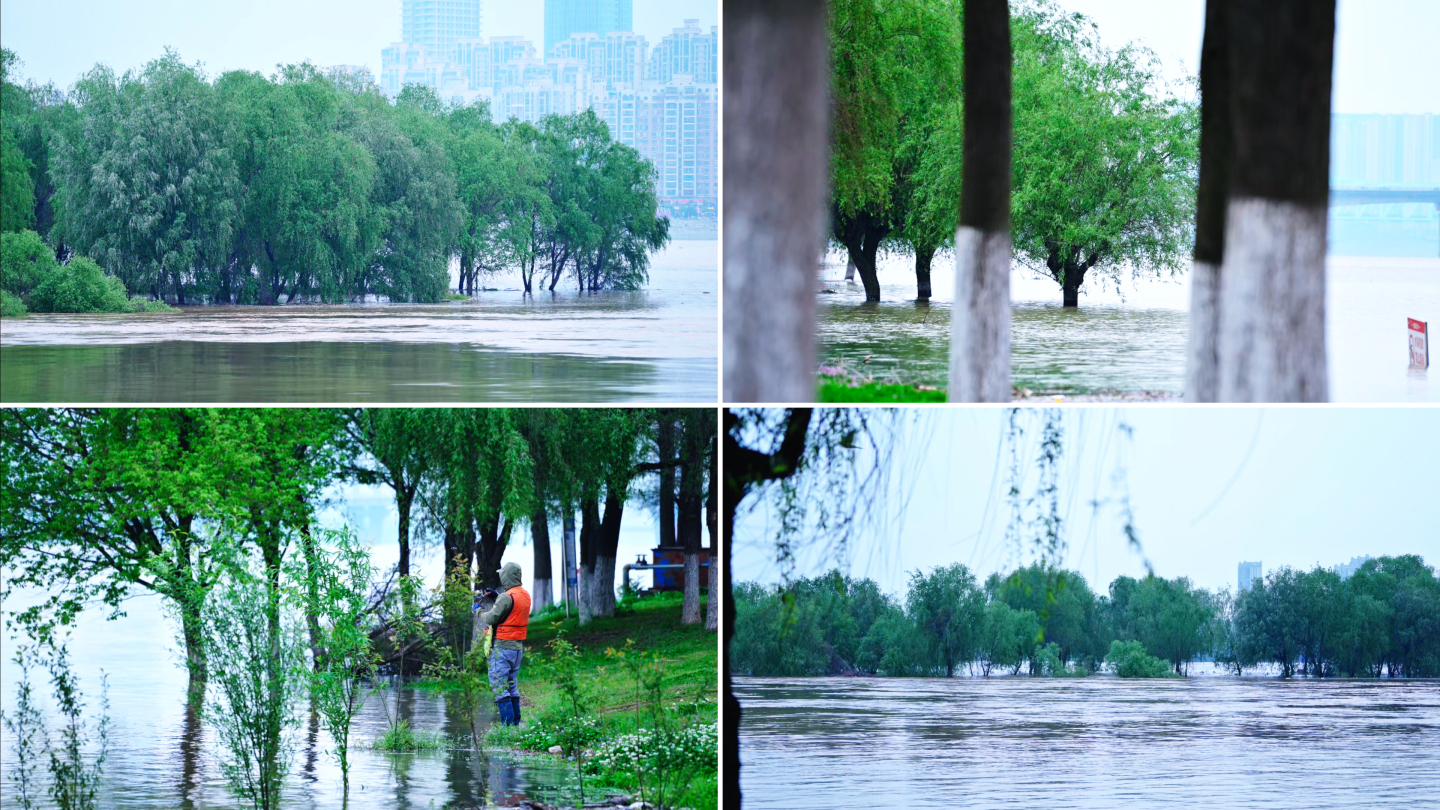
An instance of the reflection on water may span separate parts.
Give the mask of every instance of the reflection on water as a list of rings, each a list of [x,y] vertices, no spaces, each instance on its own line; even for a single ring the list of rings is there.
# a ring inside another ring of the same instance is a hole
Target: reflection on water
[[[1432,775],[1440,765],[1440,682],[1309,681],[1221,678],[1137,682],[1102,676],[1083,679],[736,679],[736,691],[743,708],[741,732],[742,785],[747,808],[1004,807],[1078,808],[1204,806],[1229,808],[1419,806],[1435,803]]]
[[[655,258],[650,285],[644,292],[542,293],[529,298],[516,289],[481,293],[471,300],[443,304],[193,308],[172,314],[100,315],[33,315],[4,322],[0,345],[0,399],[8,401],[287,401],[291,402],[494,401],[605,401],[641,399],[714,402],[716,394],[717,319],[716,241],[675,242]]]
[[[185,706],[186,678],[183,667],[165,642],[174,635],[155,596],[145,596],[127,601],[127,617],[108,623],[98,614],[85,614],[70,643],[75,672],[86,695],[86,720],[98,704],[99,675],[103,668],[110,680],[110,746],[101,787],[100,806],[120,810],[167,808],[238,810],[243,805],[228,790],[218,762],[216,734]],[[454,701],[425,691],[387,689],[369,698],[353,724],[349,754],[351,762],[349,809],[360,810],[499,804],[513,806],[526,797],[555,802],[558,786],[573,784],[573,774],[559,765],[518,764],[494,751],[459,750],[396,754],[374,751],[370,745],[388,726],[386,709],[421,730],[444,731],[468,742],[469,726]],[[302,705],[283,807],[317,810],[342,807],[341,773],[332,754],[333,742],[306,705]],[[9,663],[13,641],[6,637],[0,680],[6,712],[14,708],[18,673]],[[10,807],[15,800],[11,781],[0,781],[0,807]],[[32,671],[32,683],[39,694],[48,698],[49,688],[43,670]],[[1,731],[0,740],[7,761],[13,740]],[[495,716],[492,709],[481,716],[481,734]]]
[[[1085,290],[1078,311],[1061,308],[1058,286],[1025,270],[1012,273],[1012,374],[1015,386],[1047,391],[1084,392],[1108,390],[1183,393],[1188,301],[1188,276],[1163,277]],[[1331,258],[1327,280],[1327,339],[1332,401],[1440,402],[1440,385],[1431,381],[1436,372],[1409,372],[1405,320],[1408,316],[1440,324],[1440,260]],[[843,281],[844,259],[832,253],[822,274],[822,288],[834,293],[820,295],[820,357],[823,365],[839,365],[883,381],[944,387],[947,379],[950,304],[953,297],[953,271],[949,259],[936,258],[933,297],[928,305],[916,302],[913,271],[907,257],[892,257],[881,264],[882,302],[866,304],[860,285]]]

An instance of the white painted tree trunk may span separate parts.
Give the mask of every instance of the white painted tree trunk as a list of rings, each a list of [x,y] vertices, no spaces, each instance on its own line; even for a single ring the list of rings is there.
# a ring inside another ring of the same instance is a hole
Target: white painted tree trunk
[[[1227,402],[1323,402],[1328,400],[1325,336],[1325,285],[1326,207],[1255,198],[1232,198],[1227,205],[1224,269],[1220,284],[1219,359],[1219,400]]]
[[[718,572],[719,564],[719,556],[716,552],[717,547],[713,540],[711,545],[712,551],[707,569],[708,577],[707,587],[708,595],[706,622],[705,626],[707,631],[717,631],[719,624],[719,604],[721,599],[718,587],[720,580],[720,576]]]
[[[951,402],[1010,402],[1012,394],[1010,369],[1011,311],[1009,288],[1011,247],[1010,233],[986,232],[967,226],[957,228],[955,240],[956,272],[955,297],[951,315],[950,367],[947,399]]]
[[[551,579],[537,579],[533,582],[532,605],[532,611],[531,615],[535,615],[551,607],[553,600],[553,588]]]
[[[591,592],[591,574],[582,563],[579,567],[579,581],[578,585],[579,601],[579,624],[583,626],[591,622],[593,615],[593,596]]]
[[[1219,397],[1219,368],[1218,347],[1220,268],[1211,263],[1197,260],[1192,264],[1191,301],[1188,327],[1185,396],[1187,402],[1198,403],[1217,402]]]
[[[567,512],[563,518],[562,557],[564,561],[562,577],[562,586],[565,590],[565,598],[568,609],[573,612],[578,609],[578,587],[575,581],[577,564],[576,547],[576,533],[573,513]]]
[[[685,553],[684,558],[684,567],[685,581],[682,605],[682,625],[698,624],[701,620],[701,614],[699,602],[700,560],[698,553]]]
[[[847,257],[847,266],[844,280],[848,283],[854,283],[856,268],[854,261]]]

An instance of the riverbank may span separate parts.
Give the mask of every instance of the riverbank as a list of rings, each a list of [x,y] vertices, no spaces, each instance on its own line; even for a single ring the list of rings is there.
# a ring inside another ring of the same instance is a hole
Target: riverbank
[[[693,766],[700,759],[704,765],[669,805],[708,810],[718,807],[718,776],[715,768],[718,662],[717,634],[699,625],[684,625],[680,622],[682,602],[678,594],[663,594],[619,604],[615,617],[599,618],[582,627],[575,616],[553,611],[531,618],[520,679],[522,724],[519,728],[490,725],[484,740],[485,747],[522,764],[569,768],[572,791],[575,785],[574,762],[556,752],[569,725],[563,705],[563,668],[558,664],[554,641],[562,639],[575,647],[575,663],[584,693],[585,721],[594,723],[593,739],[585,746],[587,801],[594,802],[608,795],[638,798],[640,782],[629,768],[648,745],[664,745],[672,767],[676,755]],[[661,680],[654,695],[640,686],[630,666],[653,664]],[[656,697],[664,715],[667,731],[660,735],[655,727]],[[449,691],[451,683],[417,682],[418,689]]]
[[[946,403],[946,391],[938,387],[927,385],[879,382],[859,376],[830,373],[844,370],[832,368],[822,369],[817,401],[824,403],[869,403],[873,404],[894,403]],[[1124,391],[1106,390],[1090,392],[1037,391],[1026,388],[1014,388],[1012,392],[1012,403],[1094,403],[1175,402],[1182,401],[1182,397],[1174,393],[1162,391]]]

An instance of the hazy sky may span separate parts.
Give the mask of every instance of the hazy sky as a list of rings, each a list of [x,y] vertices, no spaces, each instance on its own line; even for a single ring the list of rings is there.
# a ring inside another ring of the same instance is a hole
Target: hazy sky
[[[99,61],[121,72],[158,57],[167,45],[176,48],[187,63],[204,62],[210,73],[249,68],[270,75],[277,64],[310,60],[322,66],[338,64],[367,65],[378,74],[381,48],[400,38],[400,0],[209,0],[201,4],[190,0],[6,0],[0,7],[0,43],[19,53],[24,77],[67,87]],[[634,0],[633,26],[653,44],[691,17],[706,28],[719,23],[719,0]],[[521,35],[543,48],[543,3],[538,0],[483,0],[482,36]]]
[[[1440,113],[1440,73],[1433,59],[1440,40],[1440,3],[1435,0],[1338,0],[1333,110],[1340,113]],[[1138,40],[1157,53],[1172,79],[1184,72],[1197,73],[1204,22],[1204,0],[1054,0],[1059,6],[1088,16],[1096,22],[1103,43],[1113,48]]]
[[[1440,408],[1337,408],[1161,407],[1133,409],[1073,408],[1066,410],[1065,462],[1059,484],[1066,513],[1067,564],[1103,589],[1119,574],[1144,575],[1142,558],[1127,548],[1113,498],[1120,420],[1135,430],[1125,474],[1144,553],[1161,577],[1187,576],[1205,588],[1234,587],[1238,562],[1259,559],[1267,572],[1279,566],[1331,566],[1361,555],[1419,553],[1433,566],[1440,561]],[[903,452],[889,503],[909,502],[901,520],[890,521],[879,535],[866,536],[851,554],[850,573],[874,578],[889,592],[902,594],[908,571],[962,561],[983,577],[1013,567],[1017,554],[1005,541],[1005,459],[997,460],[1005,409],[930,409],[904,431]],[[737,522],[736,580],[777,581],[765,512],[759,510]],[[799,574],[812,574],[829,568],[832,561],[802,554]],[[1087,502],[1110,499],[1095,519]]]

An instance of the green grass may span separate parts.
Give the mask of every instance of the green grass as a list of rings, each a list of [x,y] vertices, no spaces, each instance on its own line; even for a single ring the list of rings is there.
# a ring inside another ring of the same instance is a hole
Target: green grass
[[[911,385],[871,382],[857,385],[853,385],[843,379],[822,377],[818,394],[818,401],[825,403],[940,403],[946,402],[946,393],[942,390],[927,387],[923,388]]]
[[[179,312],[180,310],[165,303],[164,301],[136,297],[128,299],[131,311],[137,313]]]
[[[615,656],[607,654],[607,650],[624,651],[627,641],[633,642],[631,650],[656,654],[665,668],[665,703],[697,704],[695,719],[705,723],[717,723],[718,633],[704,630],[703,624],[688,626],[680,625],[682,601],[679,594],[662,594],[643,599],[622,601],[615,617],[599,618],[580,628],[577,617],[565,618],[563,611],[552,611],[531,618],[520,680],[523,722],[519,728],[490,727],[485,744],[520,752],[543,752],[557,742],[561,716],[558,690],[552,681],[549,642],[561,635],[578,649],[582,671],[590,673],[586,681],[589,708],[601,740],[633,733],[648,723],[643,693],[637,698],[634,680]],[[718,808],[718,773],[708,772],[697,775],[677,806],[706,810]],[[601,795],[601,786],[634,791],[638,786],[632,773],[609,770],[586,777],[587,797]]]
[[[391,752],[407,752],[441,750],[451,747],[451,740],[446,733],[435,731],[418,731],[411,728],[407,720],[402,719],[373,742],[372,747],[376,750]]]

